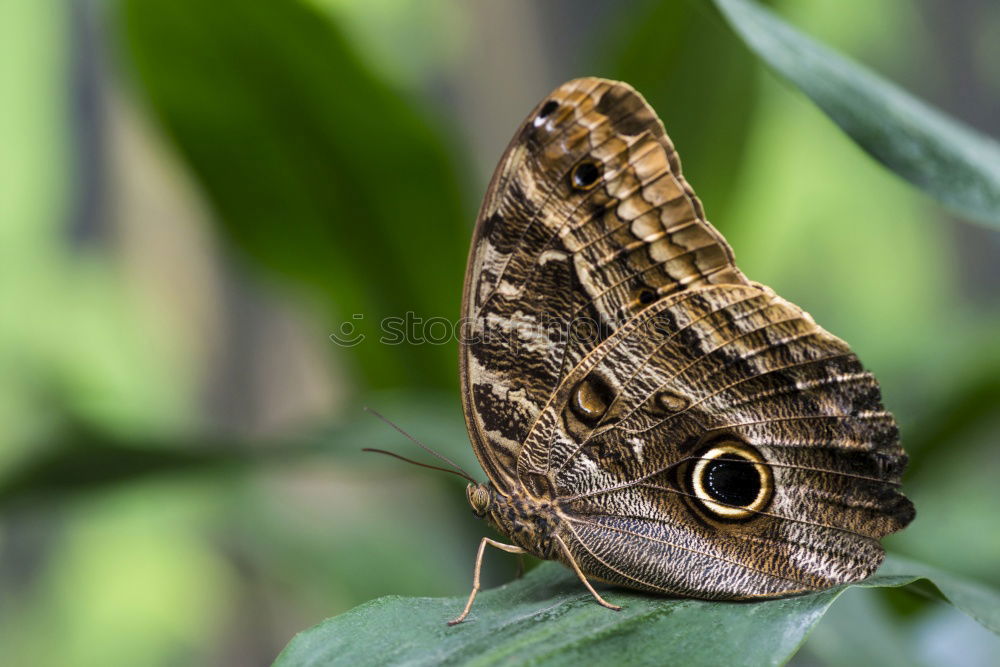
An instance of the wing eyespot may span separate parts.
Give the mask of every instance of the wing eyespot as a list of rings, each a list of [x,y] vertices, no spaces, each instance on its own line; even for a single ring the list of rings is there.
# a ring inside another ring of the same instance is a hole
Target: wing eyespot
[[[679,393],[669,390],[663,390],[656,394],[655,399],[655,406],[659,412],[667,415],[679,412],[687,408],[689,404],[688,398]]]
[[[661,295],[656,288],[645,284],[641,284],[631,290],[626,308],[631,315],[635,315],[660,299]]]
[[[574,414],[585,424],[592,425],[598,422],[608,410],[613,399],[613,392],[604,380],[595,374],[591,374],[576,385],[572,393],[570,401],[570,407]]]
[[[544,103],[532,122],[532,125],[536,128],[544,124],[549,117],[559,108],[559,104],[554,100],[548,100],[545,104]]]
[[[576,165],[571,172],[570,179],[571,184],[574,189],[585,191],[593,188],[599,181],[601,177],[601,171],[595,161],[587,160]]]
[[[548,100],[541,108],[539,112],[537,117],[543,119],[547,117],[553,113],[558,107],[558,103],[554,100]]]
[[[756,450],[742,442],[728,440],[715,443],[696,457],[689,473],[688,484],[699,505],[715,518],[723,520],[745,520],[758,514],[769,504],[774,492],[774,482],[771,468]]]

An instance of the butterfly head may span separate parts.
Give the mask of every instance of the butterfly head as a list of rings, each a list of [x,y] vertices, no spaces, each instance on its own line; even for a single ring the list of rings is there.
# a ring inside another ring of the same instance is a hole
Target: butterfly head
[[[482,518],[486,516],[492,508],[494,504],[494,497],[491,485],[478,483],[470,483],[466,489],[466,495],[469,503],[477,517]]]

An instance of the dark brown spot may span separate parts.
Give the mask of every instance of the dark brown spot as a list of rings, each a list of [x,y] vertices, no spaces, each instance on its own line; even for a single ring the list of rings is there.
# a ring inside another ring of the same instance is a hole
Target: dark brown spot
[[[656,136],[662,134],[648,109],[639,96],[620,86],[611,89],[604,94],[596,105],[596,110],[609,118],[616,132],[630,136],[637,135],[648,129]]]

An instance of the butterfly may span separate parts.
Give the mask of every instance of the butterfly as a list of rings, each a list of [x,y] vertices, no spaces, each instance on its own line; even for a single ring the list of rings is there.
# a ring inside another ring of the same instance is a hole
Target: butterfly
[[[477,593],[485,546],[558,561],[571,568],[599,603],[615,610],[590,584],[594,580],[659,594],[717,600],[750,600],[793,595],[863,579],[874,572],[885,555],[878,539],[909,524],[914,506],[897,490],[907,461],[893,416],[882,407],[879,385],[846,343],[818,326],[808,313],[742,274],[725,239],[706,219],[700,200],[682,175],[678,155],[652,107],[627,83],[584,77],[561,85],[537,105],[514,135],[493,176],[476,223],[464,286],[460,365],[464,412],[472,445],[489,481],[469,484],[466,493],[471,508],[510,542],[482,538],[476,558],[473,590],[455,624],[467,618]]]

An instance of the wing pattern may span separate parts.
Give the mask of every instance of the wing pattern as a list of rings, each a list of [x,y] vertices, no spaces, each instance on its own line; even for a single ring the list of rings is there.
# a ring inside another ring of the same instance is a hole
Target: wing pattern
[[[564,84],[538,106],[518,131],[500,163],[483,204],[472,243],[464,297],[461,366],[467,418],[475,449],[491,478],[506,478],[533,420],[558,383],[583,355],[641,308],[670,293],[697,285],[747,282],[732,263],[732,251],[718,232],[705,220],[700,203],[680,172],[679,160],[658,118],[638,93],[625,84],[587,77]]]
[[[541,556],[575,561],[586,575],[648,591],[727,599],[783,595],[860,579],[874,571],[884,555],[878,539],[908,524],[914,508],[897,490],[906,461],[893,417],[882,406],[878,384],[845,343],[819,327],[807,313],[741,274],[725,239],[706,221],[700,202],[681,174],[679,159],[657,116],[641,96],[626,84],[587,77],[560,86],[534,109],[513,138],[493,177],[476,226],[465,284],[461,365],[466,418],[476,454],[500,494],[552,512],[551,531],[570,551],[564,555],[512,535]]]
[[[845,343],[820,328],[807,314],[760,285],[712,287],[688,291],[656,303],[613,334],[568,375],[542,411],[518,458],[518,476],[526,488],[552,488],[566,522],[566,539],[584,570],[602,579],[649,590],[725,598],[785,594],[868,577],[882,559],[879,538],[906,525],[913,516],[912,505],[896,490],[906,461],[893,417],[881,405],[878,385]],[[769,504],[739,523],[723,521],[705,511],[683,481],[685,471],[705,448],[721,440],[745,443],[759,452],[773,476],[774,495]],[[596,381],[605,387],[607,409],[595,423],[583,423],[573,409],[575,392]]]

